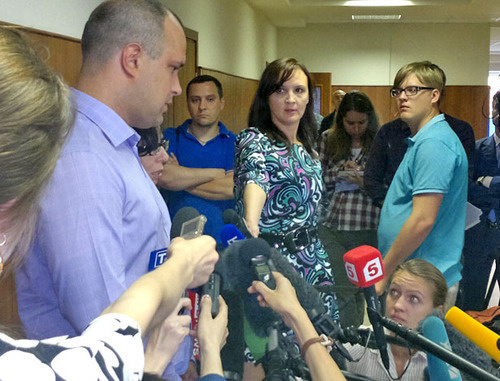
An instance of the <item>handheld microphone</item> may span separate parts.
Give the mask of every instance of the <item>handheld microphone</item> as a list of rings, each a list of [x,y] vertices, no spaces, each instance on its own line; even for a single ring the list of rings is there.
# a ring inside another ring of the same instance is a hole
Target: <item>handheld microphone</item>
[[[366,299],[368,316],[373,328],[375,339],[380,352],[381,358],[385,368],[389,371],[390,363],[387,348],[387,342],[382,325],[379,320],[380,312],[380,308],[374,285],[376,283],[384,278],[384,272],[381,254],[376,248],[366,245],[348,251],[344,256],[344,262],[348,278],[355,285],[362,288]]]
[[[500,336],[455,306],[449,310],[445,316],[446,320],[465,336],[499,363],[500,361]]]
[[[258,238],[254,238],[245,241],[249,244],[243,244],[240,249],[240,258],[243,264],[248,266],[253,269],[254,277],[252,280],[258,280],[264,283],[269,288],[274,290],[276,287],[276,282],[274,276],[272,275],[273,265],[269,263],[269,259],[271,252],[270,246],[265,240]]]
[[[206,284],[203,284],[201,294],[203,295],[208,294],[211,298],[212,302],[211,313],[213,318],[218,315],[220,305],[219,301],[219,297],[221,290],[223,286],[222,279],[222,274],[224,274],[223,265],[223,261],[219,259],[215,266],[214,271],[210,274],[209,279]]]
[[[177,213],[174,217],[172,221],[171,231],[170,233],[171,239],[181,236],[181,231],[185,223],[190,221],[202,215],[193,207],[182,207]],[[164,248],[151,252],[148,267],[148,271],[152,271],[161,265],[166,261],[167,257],[167,248]]]
[[[442,320],[436,316],[428,316],[421,322],[422,332],[423,336],[448,350],[452,350],[446,330],[446,329]],[[430,380],[455,381],[463,380],[458,369],[457,369],[448,364],[431,353],[427,351],[428,369]]]
[[[199,216],[201,214],[195,208],[191,207],[182,207],[176,214],[172,220],[171,232],[170,233],[171,239],[181,236],[181,230],[184,223],[193,219]]]
[[[233,224],[225,224],[221,230],[220,234],[222,243],[225,248],[229,247],[229,246],[237,241],[246,239],[246,238],[242,232]]]
[[[280,317],[275,312],[268,308],[263,308],[259,305],[256,294],[250,294],[246,291],[256,278],[254,271],[250,266],[249,260],[254,253],[259,253],[269,257],[269,245],[261,239],[250,239],[237,241],[224,250],[223,257],[226,268],[232,270],[227,272],[227,281],[231,287],[242,299],[246,318],[251,328],[258,337],[263,338],[267,338],[267,329],[275,323]]]
[[[246,226],[246,225],[242,217],[240,217],[234,209],[226,209],[223,213],[222,219],[224,224],[231,224],[235,226],[246,238],[253,238],[253,237]]]
[[[499,381],[497,377],[474,364],[457,355],[453,352],[437,344],[421,335],[416,331],[402,325],[384,316],[379,316],[381,324],[407,341],[419,350],[424,350],[443,360],[462,371],[467,373],[472,376],[474,380]]]
[[[318,291],[313,285],[307,283],[305,279],[298,273],[288,261],[277,249],[271,248],[271,254],[270,259],[276,270],[288,279],[296,291],[297,298],[309,317],[315,328],[320,334],[324,334],[335,339],[334,345],[336,350],[344,357],[350,361],[354,361],[347,350],[342,344],[340,340],[342,340],[344,335],[341,328],[338,324],[327,311]]]

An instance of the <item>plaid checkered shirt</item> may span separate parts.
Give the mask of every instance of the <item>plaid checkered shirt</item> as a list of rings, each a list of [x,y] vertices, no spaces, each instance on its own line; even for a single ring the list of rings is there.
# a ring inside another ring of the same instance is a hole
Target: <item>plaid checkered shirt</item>
[[[328,132],[323,133],[319,146],[319,156],[322,164],[323,178],[325,185],[320,209],[321,223],[326,226],[334,229],[348,231],[371,230],[377,229],[381,209],[373,205],[371,198],[359,188],[352,190],[340,190],[339,172],[345,170],[345,163],[349,160],[356,161],[363,171],[368,157],[363,152],[357,157],[351,156],[348,160],[344,159],[336,163],[330,158],[326,158],[326,136]]]

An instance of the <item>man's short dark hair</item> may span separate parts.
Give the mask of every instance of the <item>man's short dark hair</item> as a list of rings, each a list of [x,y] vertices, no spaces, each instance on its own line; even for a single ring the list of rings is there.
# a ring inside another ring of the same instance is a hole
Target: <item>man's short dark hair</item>
[[[134,42],[139,44],[150,58],[155,59],[159,58],[163,52],[164,40],[164,23],[167,16],[171,15],[180,22],[177,16],[172,12],[159,0],[108,0],[99,5],[92,13],[85,25],[81,41],[83,63],[99,66],[107,62],[117,51],[122,49],[128,44]]]
[[[221,99],[223,98],[223,91],[222,86],[219,80],[216,78],[212,76],[208,75],[199,75],[201,76],[194,77],[188,84],[186,88],[186,97],[189,98],[190,85],[194,84],[212,82],[214,83],[217,89],[218,94]]]

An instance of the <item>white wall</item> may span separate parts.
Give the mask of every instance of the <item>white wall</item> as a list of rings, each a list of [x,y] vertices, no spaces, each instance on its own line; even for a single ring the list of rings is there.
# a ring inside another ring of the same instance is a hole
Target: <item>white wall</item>
[[[347,85],[391,85],[398,68],[407,63],[420,60],[429,60],[437,64],[446,72],[448,85],[487,85],[489,65],[489,44],[490,28],[488,24],[356,24],[316,25],[305,28],[281,28],[278,33],[278,55],[283,56],[292,56],[305,63],[309,70],[315,72],[332,72],[332,84]]]
[[[277,29],[271,25],[266,17],[254,11],[248,4],[241,0],[163,0],[181,18],[185,26],[199,32],[199,65],[211,69],[216,69],[224,72],[249,78],[259,79],[267,61],[272,61],[277,58]]]
[[[76,38],[81,38],[84,26],[91,12],[103,0],[0,0],[0,20],[7,22]]]
[[[182,19],[185,26],[199,33],[199,65],[207,68],[245,77],[258,79],[263,71],[266,61],[271,61],[277,58],[277,29],[271,25],[266,17],[257,13],[242,0],[162,0]],[[101,3],[101,0],[0,0],[0,20],[33,28],[73,37],[80,38],[86,21],[94,8]]]

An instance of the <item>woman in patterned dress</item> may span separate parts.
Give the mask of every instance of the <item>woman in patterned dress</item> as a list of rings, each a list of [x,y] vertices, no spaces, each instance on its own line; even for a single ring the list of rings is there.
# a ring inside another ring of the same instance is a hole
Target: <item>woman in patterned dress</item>
[[[317,234],[317,210],[323,189],[320,163],[313,148],[317,137],[317,127],[313,113],[312,83],[310,74],[304,66],[292,58],[284,58],[275,61],[268,65],[263,74],[250,111],[249,122],[250,127],[244,130],[238,135],[235,152],[235,198],[237,211],[244,218],[250,232],[255,237],[260,236],[278,248],[281,252],[308,283],[315,285],[331,286],[334,282],[327,255]],[[323,292],[322,296],[329,313],[337,320],[338,314],[335,296],[332,292]]]
[[[359,325],[363,322],[364,306],[364,298],[362,292],[350,283],[343,267],[343,256],[346,251],[362,245],[369,245],[377,247],[377,231],[380,209],[373,205],[372,201],[363,191],[363,172],[371,145],[379,125],[373,105],[366,95],[358,91],[352,91],[345,95],[339,106],[333,126],[322,134],[318,150],[322,165],[325,190],[322,202],[319,234],[329,256],[337,285],[342,287],[337,293],[341,322],[342,326]]]

